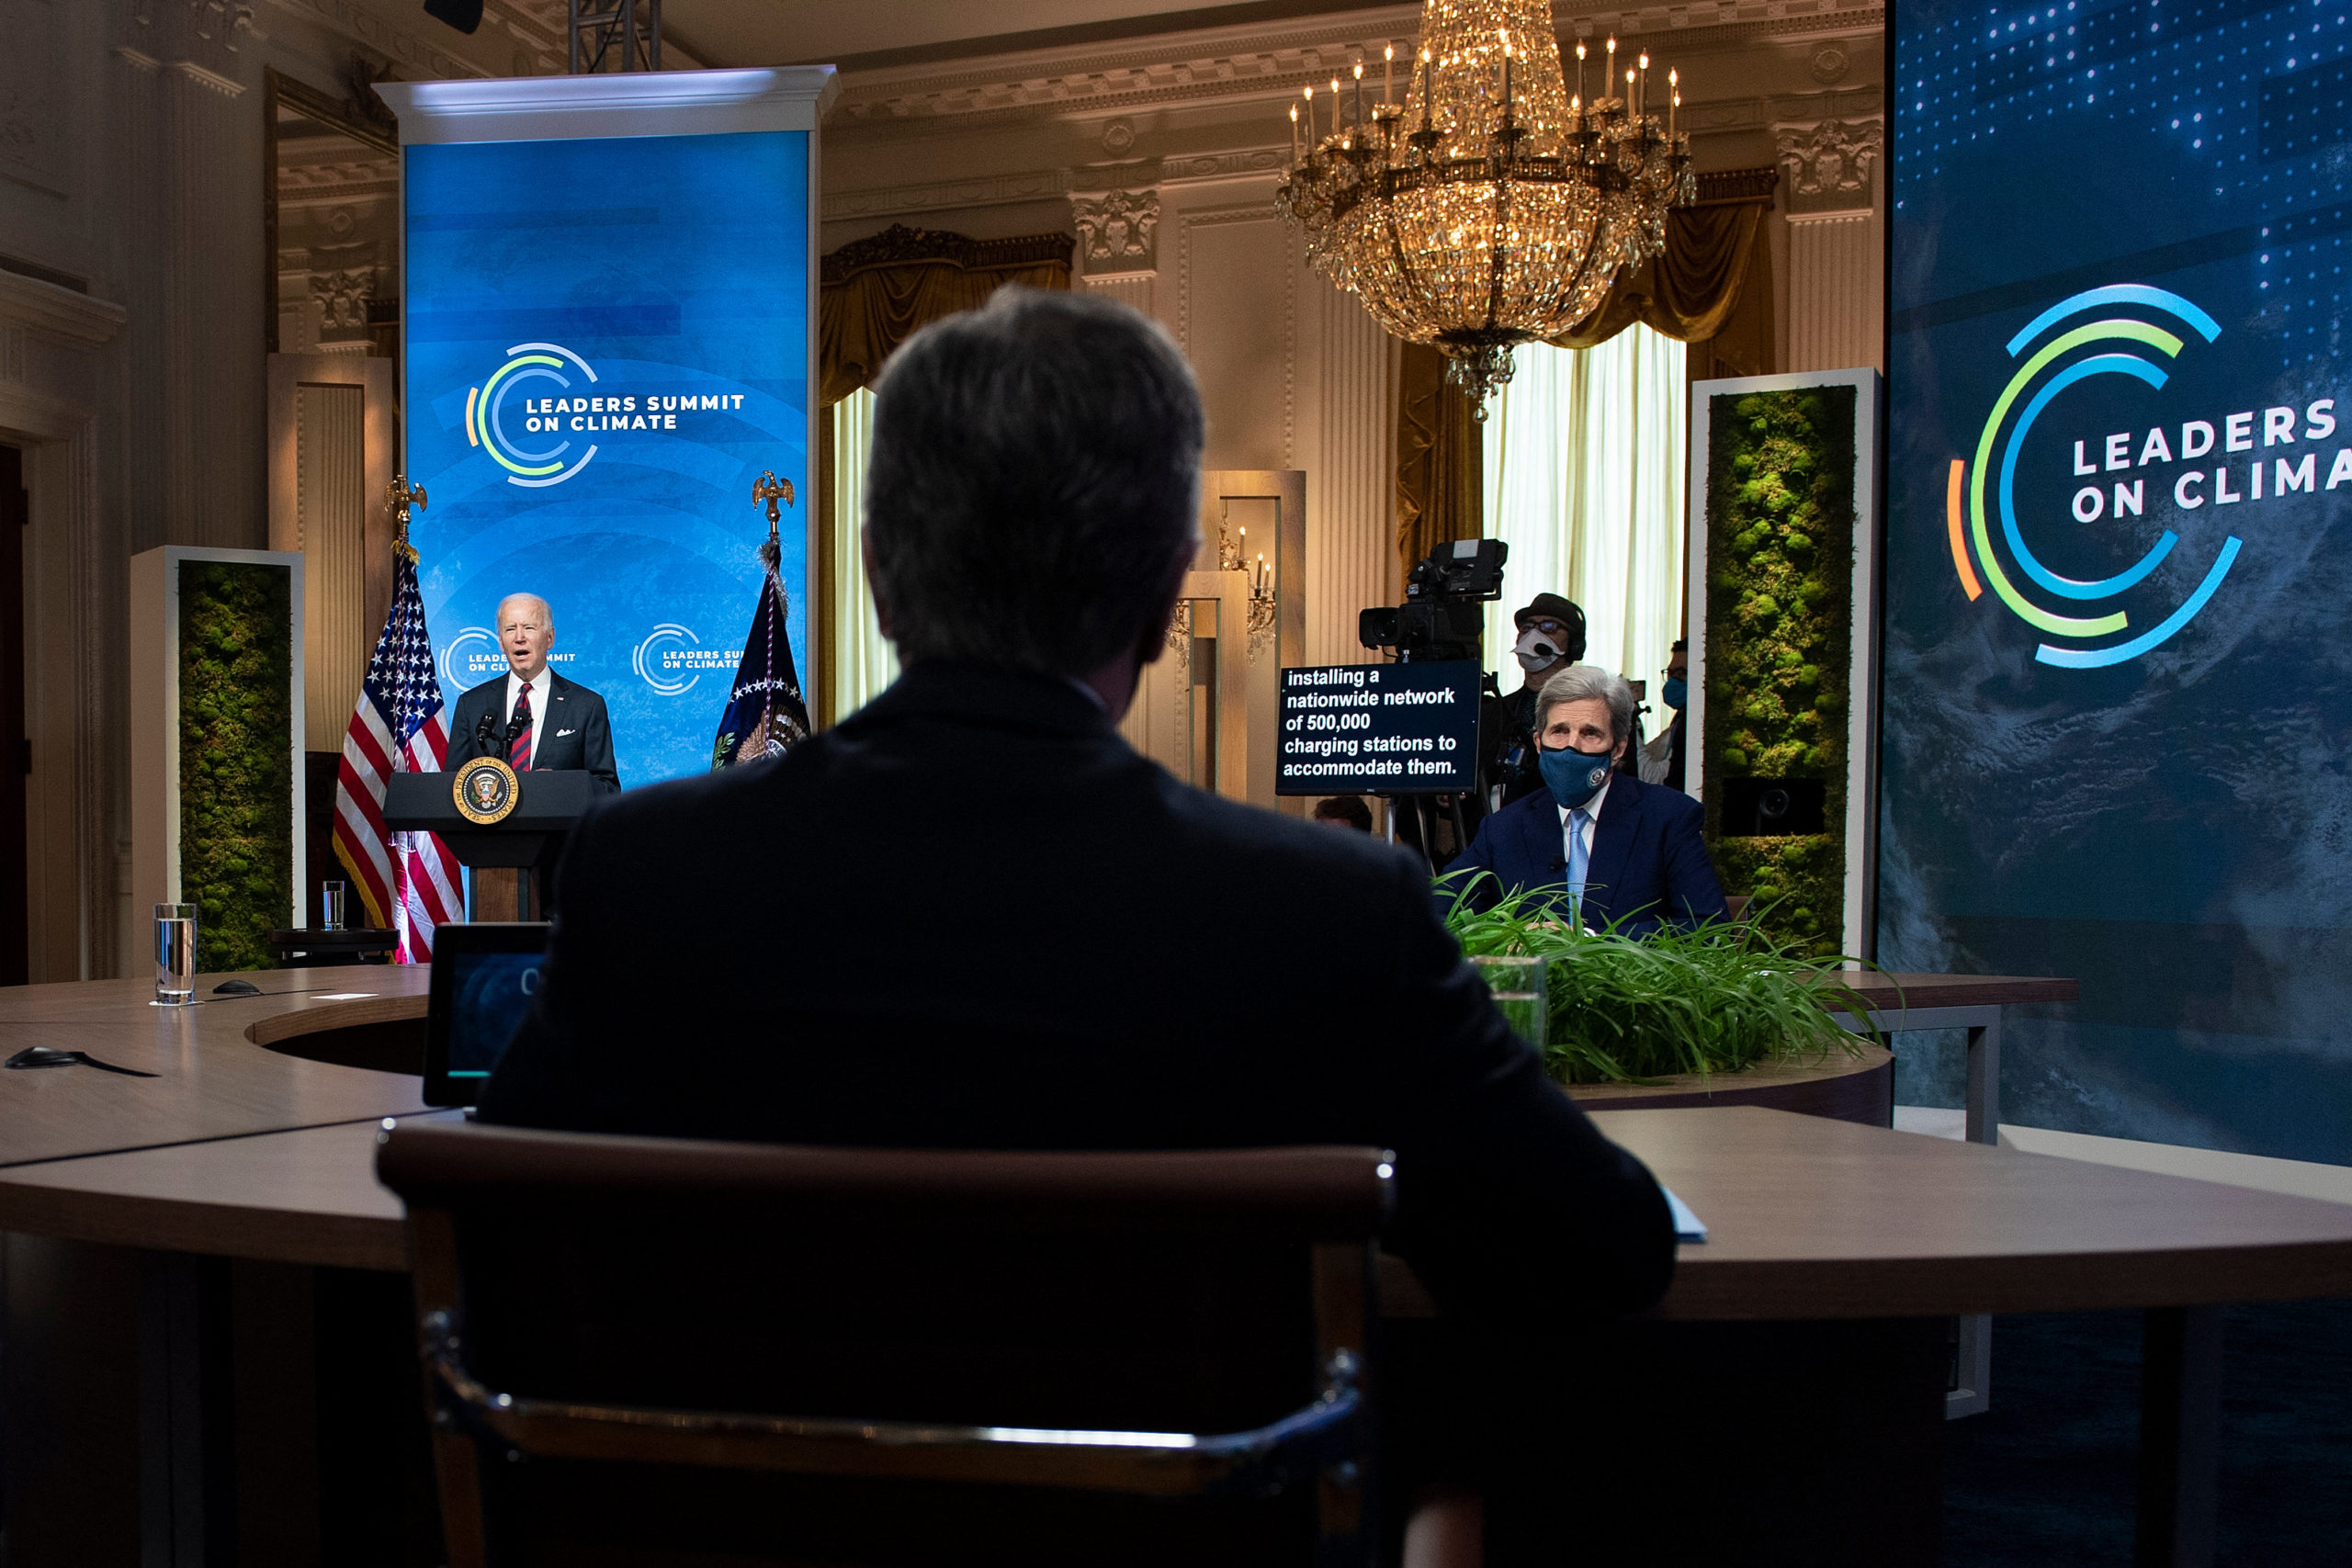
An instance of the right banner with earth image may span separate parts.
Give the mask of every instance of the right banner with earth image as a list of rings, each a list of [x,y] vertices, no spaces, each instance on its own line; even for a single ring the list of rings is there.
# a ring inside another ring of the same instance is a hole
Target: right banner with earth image
[[[2352,1164],[2352,344],[2344,340],[2352,231],[2352,28],[2333,11],[2254,4],[2052,6],[2010,10],[1925,0],[1896,11],[1893,97],[1888,443],[1876,960],[1890,970],[2067,975],[2081,980],[2081,1002],[2013,1015],[2004,1044],[2003,1119],[2027,1125]]]

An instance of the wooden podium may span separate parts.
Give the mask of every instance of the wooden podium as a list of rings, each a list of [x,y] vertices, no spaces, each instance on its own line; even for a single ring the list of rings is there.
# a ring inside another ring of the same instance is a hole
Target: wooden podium
[[[567,833],[596,799],[595,776],[582,770],[526,771],[516,777],[520,788],[514,807],[500,821],[482,826],[460,814],[453,795],[453,773],[398,773],[389,779],[383,814],[387,829],[396,831],[432,831],[472,874],[467,910],[469,920],[520,920],[546,919],[546,877],[553,869]]]

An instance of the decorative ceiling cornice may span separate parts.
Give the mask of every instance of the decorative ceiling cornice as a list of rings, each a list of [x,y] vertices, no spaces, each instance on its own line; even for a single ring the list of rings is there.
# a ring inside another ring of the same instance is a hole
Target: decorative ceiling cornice
[[[1118,112],[1160,105],[1230,98],[1290,96],[1302,85],[1345,73],[1361,57],[1376,69],[1381,45],[1392,39],[1407,55],[1417,6],[1312,21],[1216,31],[847,74],[827,129],[832,134],[952,118],[959,130],[1014,120]],[[1763,39],[1796,41],[1814,37],[1849,36],[1884,29],[1884,7],[1875,0],[1712,0],[1702,4],[1561,17],[1561,38],[1612,33],[1628,40],[1671,34],[1677,51],[1732,50]],[[1384,18],[1396,21],[1394,32],[1380,28]]]
[[[1292,148],[1281,143],[1202,153],[855,189],[827,189],[820,199],[823,221],[842,221],[1031,202],[1077,194],[1140,189],[1222,179],[1278,176],[1288,167]],[[1883,112],[1884,89],[1871,85],[1806,93],[1759,96],[1685,106],[1686,122],[1700,138],[1841,119],[1851,121]],[[1708,182],[1731,176],[1701,173],[1702,199],[1723,199],[1724,190],[1707,194]],[[1733,172],[1752,178],[1757,170]]]

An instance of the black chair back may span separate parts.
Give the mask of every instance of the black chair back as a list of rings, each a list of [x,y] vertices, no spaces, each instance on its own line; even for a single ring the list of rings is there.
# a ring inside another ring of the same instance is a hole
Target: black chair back
[[[1391,1199],[1388,1157],[1375,1150],[1325,1147],[1181,1153],[1001,1153],[803,1148],[420,1124],[384,1134],[378,1172],[405,1200],[452,1567],[537,1563],[1363,1562],[1374,1549],[1370,1353],[1375,1237]]]

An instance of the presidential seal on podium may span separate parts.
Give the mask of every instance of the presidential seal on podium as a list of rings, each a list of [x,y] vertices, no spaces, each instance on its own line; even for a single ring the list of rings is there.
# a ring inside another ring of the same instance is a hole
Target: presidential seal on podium
[[[453,774],[452,786],[455,808],[470,822],[485,827],[503,820],[519,803],[519,781],[514,770],[502,759],[484,757],[465,763]]]

